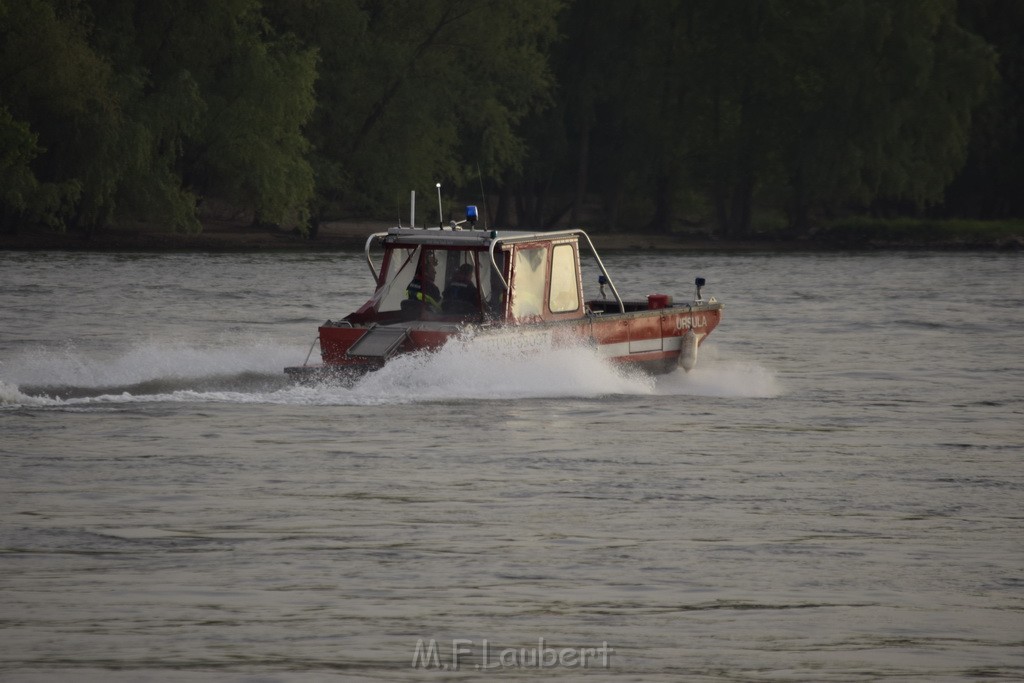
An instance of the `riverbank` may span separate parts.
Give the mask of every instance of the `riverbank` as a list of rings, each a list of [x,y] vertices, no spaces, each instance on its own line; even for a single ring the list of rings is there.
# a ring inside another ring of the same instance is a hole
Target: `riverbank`
[[[362,250],[369,235],[389,229],[393,224],[382,222],[337,221],[322,224],[315,240],[305,237],[295,232],[271,228],[256,228],[231,222],[207,221],[201,233],[189,234],[148,226],[111,228],[86,238],[78,233],[24,230],[18,234],[0,234],[0,250],[32,250],[134,252],[194,251],[209,252]],[[884,230],[876,226],[858,225],[856,230],[832,228],[807,239],[779,239],[767,236],[756,239],[732,240],[714,239],[697,235],[652,233],[588,231],[597,248],[604,251],[621,250],[678,250],[720,252],[725,251],[802,251],[916,249],[943,250],[1024,250],[1024,229],[1018,230],[1013,226],[992,230],[946,228],[942,229],[922,228],[920,223],[897,230],[887,223]]]

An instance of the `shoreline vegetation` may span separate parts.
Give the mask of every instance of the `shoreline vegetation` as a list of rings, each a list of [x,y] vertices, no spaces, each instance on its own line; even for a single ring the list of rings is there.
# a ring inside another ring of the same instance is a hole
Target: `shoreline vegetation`
[[[607,248],[775,249],[1020,248],[1024,212],[1024,7],[1020,0],[833,0],[829,2],[689,0],[677,3],[599,3],[582,0],[495,0],[482,5],[464,0],[424,0],[402,3],[262,0],[125,2],[93,0],[0,0],[0,248],[147,250],[356,248],[372,227],[334,221],[390,218],[417,189],[428,222],[441,219],[432,204],[478,196],[494,226],[584,226]]]
[[[880,220],[857,218],[832,223],[803,238],[793,238],[767,232],[740,239],[729,240],[697,233],[659,233],[586,229],[599,250],[665,250],[722,252],[783,251],[940,250],[1024,251],[1024,221],[931,220],[915,219]],[[79,233],[35,230],[0,234],[0,250],[20,251],[176,252],[349,251],[363,249],[369,235],[394,227],[393,223],[378,221],[334,221],[322,223],[315,238],[277,227],[259,228],[235,221],[207,220],[201,232],[187,233],[160,226],[141,224],[130,227],[113,227],[86,237]]]

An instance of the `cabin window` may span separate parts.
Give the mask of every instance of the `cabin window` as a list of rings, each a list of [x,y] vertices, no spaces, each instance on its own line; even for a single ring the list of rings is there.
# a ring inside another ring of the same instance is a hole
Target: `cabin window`
[[[574,247],[569,244],[562,244],[554,247],[552,251],[551,282],[549,300],[549,307],[552,313],[563,313],[579,310],[579,295],[578,276]]]
[[[435,274],[433,283],[442,294],[450,285],[460,266],[466,264],[472,265],[472,283],[478,289],[480,300],[491,310],[500,311],[502,287],[485,252],[479,250],[432,248],[424,246],[411,247],[395,246],[390,249],[383,285],[379,287],[372,300],[378,313],[398,312],[408,296],[408,286],[416,275],[421,263],[431,263]],[[442,299],[442,313],[457,315],[476,315],[481,312],[478,304],[458,309],[444,309]],[[499,263],[503,263],[499,255]]]
[[[438,252],[440,258],[445,261],[447,276],[437,284],[442,285],[443,298],[441,307],[444,314],[465,316],[480,314],[480,300],[486,301],[487,293],[478,284],[477,273],[489,275],[489,263],[477,263],[477,252],[465,250],[449,250],[445,252]],[[468,276],[459,272],[468,267]],[[468,289],[463,283],[469,282]]]
[[[520,318],[542,314],[545,290],[547,269],[547,247],[537,247],[535,248],[521,248],[516,250],[515,255],[513,276],[514,280],[512,295],[512,315],[516,318]]]
[[[402,300],[407,299],[406,288],[415,275],[421,256],[421,251],[419,247],[397,247],[392,249],[388,261],[388,268],[384,277],[384,284],[374,295],[375,307],[379,312],[398,311]]]

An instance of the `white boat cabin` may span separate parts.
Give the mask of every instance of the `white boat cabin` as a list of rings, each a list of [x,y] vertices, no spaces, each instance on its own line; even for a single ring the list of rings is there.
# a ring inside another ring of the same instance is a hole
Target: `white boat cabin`
[[[580,230],[537,233],[514,231],[457,230],[393,228],[387,232],[372,235],[366,243],[366,258],[377,285],[371,300],[345,319],[355,324],[427,320],[443,322],[530,322],[578,319],[588,314],[588,303],[584,299],[580,261],[580,241],[586,242],[602,274],[602,283],[611,286],[615,301],[594,300],[591,304],[619,312],[626,310],[586,234]],[[383,256],[378,270],[371,254],[373,246],[383,246]]]

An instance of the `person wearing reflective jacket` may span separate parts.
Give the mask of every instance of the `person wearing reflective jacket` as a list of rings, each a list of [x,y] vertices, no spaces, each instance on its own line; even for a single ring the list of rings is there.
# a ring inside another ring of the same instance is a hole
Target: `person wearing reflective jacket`
[[[407,287],[406,294],[408,299],[422,302],[427,309],[432,312],[439,312],[441,305],[441,293],[434,281],[436,274],[436,269],[431,261],[427,259]]]

